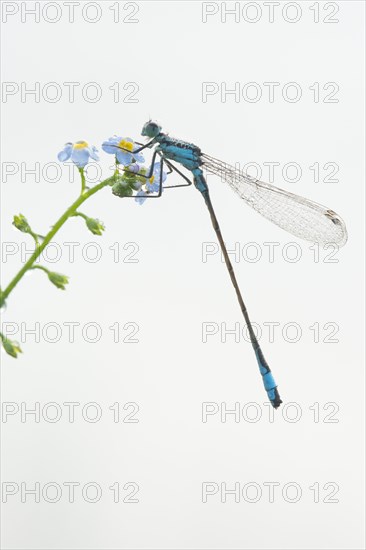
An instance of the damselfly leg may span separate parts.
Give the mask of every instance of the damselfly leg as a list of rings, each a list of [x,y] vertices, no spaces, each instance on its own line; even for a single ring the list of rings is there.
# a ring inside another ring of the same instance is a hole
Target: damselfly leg
[[[180,175],[187,183],[185,184],[179,184],[171,186],[163,186],[163,189],[175,188],[184,187],[192,185],[193,182],[185,175],[175,166],[169,161],[168,161],[164,158],[160,152],[158,152],[159,155],[162,160],[170,169],[170,174],[173,170],[174,171]]]
[[[163,156],[160,151],[156,151],[159,156],[161,159],[161,161],[165,163],[169,168],[168,174],[173,172],[174,171],[180,175],[187,183],[185,184],[181,184],[170,186],[163,186],[163,189],[165,189],[183,187],[189,186],[193,184],[193,182],[174,165]],[[150,167],[150,171],[153,169],[154,161],[154,156]],[[136,145],[144,145],[139,142],[135,141]]]

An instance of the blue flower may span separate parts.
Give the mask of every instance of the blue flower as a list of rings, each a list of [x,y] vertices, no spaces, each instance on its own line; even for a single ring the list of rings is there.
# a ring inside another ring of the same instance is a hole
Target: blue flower
[[[135,201],[140,205],[144,203],[146,199],[149,194],[159,192],[160,184],[160,179],[161,163],[157,161],[154,165],[153,172],[152,176],[146,181],[145,186],[145,190],[141,190],[136,194]],[[163,184],[167,177],[167,173],[163,171],[161,180]],[[146,168],[145,170],[141,170],[141,172],[147,172]]]
[[[79,168],[84,168],[91,158],[96,161],[99,161],[99,157],[95,146],[90,146],[87,142],[83,141],[79,141],[75,143],[66,143],[63,150],[58,154],[58,159],[60,162],[64,162],[70,159]]]
[[[146,185],[146,189],[150,192],[158,192],[160,187],[160,179],[161,163],[157,161],[154,165],[153,172],[152,176],[148,179]],[[162,182],[166,181],[167,176],[166,172],[162,171]]]
[[[106,153],[115,155],[117,160],[120,164],[125,166],[130,164],[134,161],[144,163],[144,156],[140,153],[133,153],[140,147],[135,144],[131,138],[123,138],[119,136],[112,136],[106,141],[102,143],[102,148]]]
[[[144,191],[140,190],[136,195],[135,200],[138,204],[142,205],[145,202],[147,195],[148,194]]]

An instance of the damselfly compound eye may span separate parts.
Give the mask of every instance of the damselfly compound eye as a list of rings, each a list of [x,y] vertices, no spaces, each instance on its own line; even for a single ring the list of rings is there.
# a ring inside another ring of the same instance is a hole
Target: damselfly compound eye
[[[152,121],[148,121],[143,127],[142,131],[142,135],[147,137],[152,138],[156,137],[161,131],[161,126],[156,123]]]

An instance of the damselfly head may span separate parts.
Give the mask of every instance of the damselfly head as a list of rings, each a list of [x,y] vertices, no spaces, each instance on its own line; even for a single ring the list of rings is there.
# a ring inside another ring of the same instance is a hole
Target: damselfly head
[[[162,127],[158,124],[157,123],[150,120],[144,124],[141,134],[146,137],[153,138],[157,136],[161,131]]]

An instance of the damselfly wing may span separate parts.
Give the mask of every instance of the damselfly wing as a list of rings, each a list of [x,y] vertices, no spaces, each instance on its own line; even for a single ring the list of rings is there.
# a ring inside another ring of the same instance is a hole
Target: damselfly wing
[[[207,155],[202,154],[203,166],[209,173],[217,175],[223,180],[251,207],[268,220],[295,236],[305,240],[322,244],[333,243],[343,247],[347,240],[347,232],[345,224],[338,214],[324,206],[305,198],[255,179],[228,164]]]

